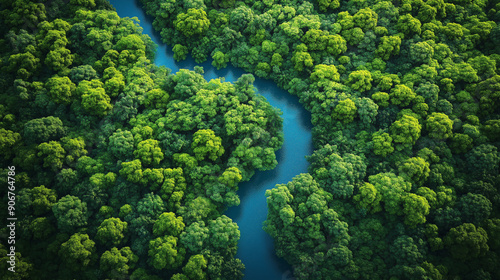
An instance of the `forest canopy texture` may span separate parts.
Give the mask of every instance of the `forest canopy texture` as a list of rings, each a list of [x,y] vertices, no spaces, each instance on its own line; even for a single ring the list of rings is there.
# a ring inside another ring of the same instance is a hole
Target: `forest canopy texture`
[[[303,106],[312,113],[314,152],[310,157],[309,173],[297,175],[291,182],[279,185],[266,193],[269,213],[264,228],[275,239],[278,256],[285,258],[293,266],[296,279],[500,279],[499,259],[500,213],[499,177],[500,103],[500,2],[496,0],[413,0],[391,1],[356,0],[347,1],[327,0],[202,1],[142,0],[145,10],[155,18],[154,25],[164,41],[173,47],[176,59],[183,60],[189,54],[199,63],[211,58],[213,66],[220,68],[230,63],[260,77],[269,78],[301,100]]]
[[[6,187],[8,176],[15,177],[17,233],[15,274],[8,271],[7,241],[0,246],[0,279],[242,279],[244,266],[235,256],[240,235],[238,225],[222,213],[227,207],[239,205],[238,182],[249,180],[256,170],[273,169],[277,164],[275,153],[283,143],[281,111],[271,107],[264,97],[255,93],[252,74],[243,75],[233,84],[218,79],[207,81],[202,77],[203,69],[197,66],[196,71],[183,70],[171,75],[169,69],[151,64],[156,46],[134,20],[119,18],[106,1],[20,1],[1,1],[0,80],[0,123],[1,183]],[[3,205],[7,205],[7,187],[0,189]],[[9,212],[1,210],[0,218],[5,221]],[[8,236],[8,228],[3,227],[0,236]],[[10,175],[11,167],[15,167],[15,176]]]
[[[231,65],[271,80],[297,97],[312,116],[314,151],[309,158],[310,171],[267,191],[268,217],[263,227],[275,240],[277,254],[292,265],[296,279],[500,279],[500,174],[500,2],[496,0],[413,0],[391,1],[359,0],[266,0],[262,1],[208,0],[140,0],[164,42],[173,47],[175,59],[182,60],[189,54],[199,63],[209,60],[219,69]],[[1,2],[0,87],[6,90],[0,97],[0,148],[3,185],[7,185],[8,166],[16,165],[17,213],[24,218],[19,223],[18,273],[5,279],[44,279],[47,274],[63,279],[242,279],[244,265],[234,257],[239,237],[238,226],[222,213],[227,206],[238,205],[238,182],[250,179],[255,169],[266,170],[277,165],[274,153],[283,142],[280,113],[254,92],[252,75],[243,75],[234,85],[220,80],[204,81],[201,68],[170,74],[168,69],[151,65],[155,46],[132,20],[120,19],[105,0],[6,1]],[[0,245],[0,269],[6,271],[6,246]],[[3,202],[6,206],[6,188],[1,188]]]

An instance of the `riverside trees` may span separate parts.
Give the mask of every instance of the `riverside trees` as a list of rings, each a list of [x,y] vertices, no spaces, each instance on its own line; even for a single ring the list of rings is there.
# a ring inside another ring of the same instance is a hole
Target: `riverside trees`
[[[236,192],[240,181],[249,179],[256,169],[265,170],[273,168],[277,164],[275,151],[281,147],[283,141],[281,113],[255,92],[253,75],[243,75],[234,85],[219,79],[206,81],[199,71],[182,70],[174,75],[166,68],[153,65],[154,45],[149,37],[141,34],[141,28],[130,19],[120,19],[104,1],[72,1],[65,7],[59,5],[63,2],[38,3],[18,1],[0,4],[4,28],[0,31],[6,39],[1,49],[0,66],[5,72],[0,81],[8,89],[0,98],[0,153],[4,166],[16,166],[16,183],[20,218],[18,231],[21,237],[16,245],[23,258],[19,260],[19,274],[26,278],[41,279],[50,275],[54,278],[105,279],[171,277],[175,279],[241,279],[244,266],[235,257],[239,233],[238,226],[222,213],[227,207],[240,204]],[[176,28],[184,34],[201,36],[208,30],[213,17],[197,6],[176,16]],[[13,20],[25,16],[27,21]]]
[[[311,112],[315,150],[309,160],[311,164],[309,174],[320,188],[336,198],[327,204],[338,216],[334,224],[347,225],[351,238],[345,248],[328,242],[327,228],[322,227],[322,216],[309,215],[307,220],[297,214],[309,206],[294,205],[282,184],[268,196],[269,214],[265,229],[276,239],[278,255],[283,256],[293,265],[297,279],[350,279],[393,278],[407,279],[474,278],[476,273],[487,278],[500,278],[498,270],[488,268],[487,262],[495,262],[498,250],[483,245],[493,232],[483,231],[486,220],[497,216],[499,173],[497,123],[499,118],[498,101],[498,13],[487,4],[451,1],[353,1],[265,1],[261,2],[205,1],[204,5],[193,5],[207,14],[211,24],[203,32],[193,36],[163,36],[164,40],[172,46],[176,45],[180,56],[190,52],[200,62],[211,57],[218,68],[229,62],[234,66],[270,79],[299,98],[304,107]],[[159,21],[165,17],[165,12],[155,8],[163,1],[142,0],[148,13]],[[175,34],[174,22],[162,21],[163,26],[155,26],[164,34]],[[178,3],[169,2],[173,16],[185,14],[188,8]],[[479,249],[471,249],[473,261],[457,257],[476,241]],[[314,232],[297,239],[298,228],[306,223]],[[312,194],[292,193],[293,201],[302,201]],[[462,205],[473,196],[478,203],[470,203],[470,209]],[[287,185],[298,184],[306,176],[300,175]],[[475,237],[468,240],[456,236],[468,234]],[[490,212],[487,201],[494,205]],[[392,182],[396,188],[387,188]]]

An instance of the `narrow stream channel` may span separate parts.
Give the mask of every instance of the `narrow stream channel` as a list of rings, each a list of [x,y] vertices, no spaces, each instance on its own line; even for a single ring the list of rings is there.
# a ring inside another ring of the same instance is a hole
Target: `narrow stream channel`
[[[313,148],[312,143],[310,113],[303,108],[296,97],[277,87],[273,82],[256,77],[255,85],[258,93],[266,97],[271,105],[278,108],[283,112],[284,126],[284,145],[277,153],[278,166],[273,170],[256,173],[249,182],[240,183],[238,192],[241,202],[239,206],[230,208],[225,214],[238,224],[241,236],[236,257],[242,260],[245,266],[245,280],[287,280],[292,278],[291,268],[286,262],[275,255],[273,241],[271,237],[263,231],[262,227],[267,215],[267,208],[265,190],[272,188],[277,184],[285,184],[298,174],[307,172],[308,164],[304,156],[312,154]],[[219,70],[212,66],[210,60],[202,64],[196,64],[190,56],[186,61],[176,62],[173,58],[172,48],[161,42],[159,34],[153,29],[152,18],[145,15],[138,0],[110,0],[120,17],[137,17],[140,22],[140,26],[144,29],[143,33],[148,34],[158,46],[155,63],[170,68],[174,74],[180,69],[188,69],[193,70],[195,65],[202,66],[205,71],[204,77],[208,80],[224,76],[226,82],[234,82],[245,72],[232,66]]]

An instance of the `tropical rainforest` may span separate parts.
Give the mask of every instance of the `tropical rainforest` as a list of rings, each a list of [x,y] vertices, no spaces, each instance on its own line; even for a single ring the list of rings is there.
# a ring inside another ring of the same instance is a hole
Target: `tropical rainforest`
[[[500,150],[500,6],[499,0],[347,0],[262,0],[140,0],[164,42],[173,47],[175,60],[185,60],[189,53],[198,64],[211,59],[213,67],[224,68],[229,64],[272,81],[298,98],[311,115],[314,151],[309,157],[309,171],[266,191],[268,215],[263,227],[275,240],[276,254],[292,265],[295,279],[500,279]],[[281,113],[254,91],[252,74],[243,75],[234,85],[221,79],[205,81],[202,67],[171,74],[169,69],[153,65],[155,45],[132,20],[119,18],[106,0],[1,0],[0,64],[2,68],[0,104],[1,185],[7,186],[10,165],[16,168],[17,261],[15,274],[2,274],[3,279],[84,279],[242,279],[244,266],[235,256],[239,234],[238,226],[222,213],[227,207],[239,205],[238,182],[249,180],[255,170],[269,170],[277,165],[275,153],[283,143]],[[0,269],[7,271],[7,246],[1,244]],[[7,188],[1,187],[2,205],[7,205]],[[8,211],[1,211],[0,218],[6,220]]]
[[[239,204],[238,182],[248,180],[256,169],[267,170],[277,165],[275,151],[281,147],[283,140],[281,113],[254,91],[252,74],[243,75],[233,85],[220,79],[205,81],[200,67],[194,71],[182,70],[173,76],[166,67],[158,67],[151,63],[156,47],[134,20],[119,18],[106,1],[19,1],[2,1],[1,80],[0,131],[2,202],[7,207],[8,186],[15,186],[15,207],[3,210],[0,218],[5,221],[11,212],[16,215],[15,274],[8,271],[10,246],[3,242],[0,248],[0,279],[241,279],[244,266],[239,259],[234,258],[240,234],[237,224],[221,213],[228,207]],[[8,228],[2,227],[2,238],[9,235]]]

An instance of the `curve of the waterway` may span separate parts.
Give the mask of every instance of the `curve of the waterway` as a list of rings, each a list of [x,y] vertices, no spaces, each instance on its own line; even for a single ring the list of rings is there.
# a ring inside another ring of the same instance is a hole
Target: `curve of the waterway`
[[[245,280],[280,280],[291,279],[291,268],[286,262],[275,255],[273,241],[271,237],[262,230],[263,223],[267,215],[267,207],[265,195],[266,190],[272,188],[277,184],[287,183],[296,175],[307,172],[308,164],[304,156],[311,154],[313,149],[312,142],[310,114],[302,106],[296,97],[277,87],[272,81],[256,78],[255,85],[258,93],[264,96],[272,106],[279,108],[283,112],[284,126],[284,145],[277,153],[278,166],[274,169],[269,171],[258,171],[248,182],[240,183],[238,192],[241,202],[239,206],[230,208],[225,214],[238,224],[241,234],[238,251],[236,257],[242,260],[245,266]],[[145,15],[138,0],[110,0],[120,17],[137,17],[144,32],[149,35],[158,46],[155,61],[156,65],[163,65],[171,69],[174,74],[180,69],[194,69],[194,66],[203,66],[205,72],[204,76],[208,80],[220,77],[224,77],[226,81],[234,82],[245,72],[240,69],[229,66],[224,69],[218,70],[208,61],[202,64],[196,64],[192,58],[179,62],[174,61],[172,48],[161,42],[159,34],[152,28],[152,18]]]

